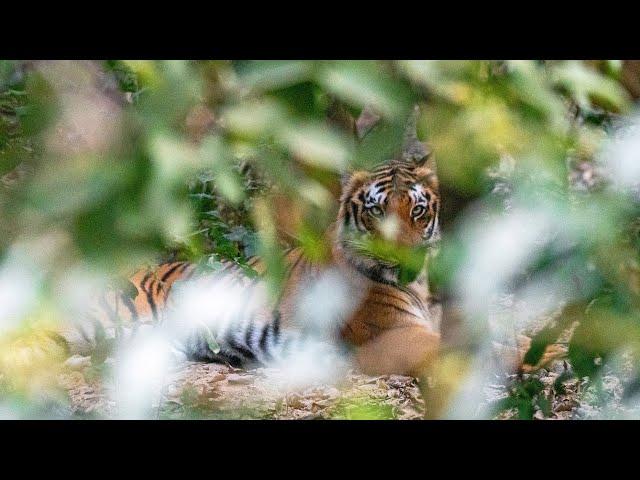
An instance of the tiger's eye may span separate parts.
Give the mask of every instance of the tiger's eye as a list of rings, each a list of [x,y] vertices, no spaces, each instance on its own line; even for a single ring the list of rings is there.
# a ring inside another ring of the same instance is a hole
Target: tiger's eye
[[[375,217],[380,217],[384,215],[384,213],[382,209],[378,206],[373,206],[369,208],[369,213]]]
[[[412,216],[414,217],[418,217],[424,213],[425,209],[425,207],[420,205],[416,205],[412,210]]]

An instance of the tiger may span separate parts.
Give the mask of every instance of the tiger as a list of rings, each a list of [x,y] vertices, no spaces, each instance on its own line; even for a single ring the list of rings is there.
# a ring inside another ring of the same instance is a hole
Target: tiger
[[[221,314],[211,313],[213,328],[204,327],[184,333],[179,349],[189,360],[227,363],[235,367],[268,363],[275,358],[284,358],[309,338],[311,327],[301,320],[299,301],[308,286],[324,277],[337,278],[348,291],[348,297],[358,301],[339,315],[324,339],[341,352],[349,352],[359,370],[370,375],[397,374],[418,376],[427,364],[436,359],[440,338],[429,304],[429,294],[425,268],[409,283],[400,282],[400,262],[391,258],[381,258],[368,252],[362,245],[363,240],[383,238],[395,247],[409,250],[423,248],[424,254],[439,240],[439,213],[440,203],[435,165],[428,151],[419,159],[394,158],[370,170],[352,171],[343,177],[337,217],[330,228],[331,253],[329,262],[320,263],[309,260],[301,247],[289,249],[284,256],[286,276],[280,297],[274,305],[255,303],[254,307],[243,305],[243,318],[226,321]],[[70,354],[88,354],[96,346],[97,336],[114,336],[116,331],[132,331],[166,322],[165,314],[173,308],[174,290],[189,283],[216,284],[226,292],[236,287],[248,298],[259,290],[266,267],[260,257],[251,257],[246,264],[259,275],[250,277],[232,261],[224,261],[222,269],[215,273],[202,271],[197,264],[184,261],[170,262],[136,272],[128,281],[136,287],[134,292],[116,289],[102,293],[81,323],[65,326],[56,333]],[[396,229],[383,235],[385,222],[392,222]]]

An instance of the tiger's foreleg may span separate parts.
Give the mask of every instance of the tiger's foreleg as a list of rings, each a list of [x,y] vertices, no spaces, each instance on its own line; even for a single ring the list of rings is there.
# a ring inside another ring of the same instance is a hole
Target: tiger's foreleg
[[[427,367],[433,363],[437,358],[440,342],[440,336],[424,326],[408,326],[384,330],[372,339],[356,348],[355,359],[358,367],[366,374],[375,375],[396,374],[420,377]]]
[[[426,418],[437,418],[441,416],[451,396],[453,390],[449,376],[443,374],[443,367],[440,335],[423,326],[416,325],[385,330],[371,340],[357,347],[355,357],[357,365],[364,373],[372,375],[401,374],[416,377],[426,405]]]

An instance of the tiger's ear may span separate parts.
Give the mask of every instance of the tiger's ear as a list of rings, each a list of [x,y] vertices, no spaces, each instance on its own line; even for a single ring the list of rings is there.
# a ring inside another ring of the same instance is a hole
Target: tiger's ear
[[[343,200],[348,197],[356,190],[364,184],[370,177],[370,173],[366,171],[350,171],[342,174],[341,178],[341,182],[342,192],[341,199]]]

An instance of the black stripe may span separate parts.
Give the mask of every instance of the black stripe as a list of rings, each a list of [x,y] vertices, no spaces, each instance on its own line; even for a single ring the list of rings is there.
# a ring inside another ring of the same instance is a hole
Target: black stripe
[[[361,223],[359,218],[358,217],[357,205],[355,203],[351,202],[351,206],[352,214],[356,227],[359,231],[363,231],[361,227]]]
[[[145,284],[149,278],[150,278],[153,273],[152,271],[148,271],[142,279],[139,284],[141,290],[145,291]]]
[[[384,277],[383,273],[385,268],[379,265],[376,265],[372,267],[369,267],[359,262],[355,262],[351,264],[356,268],[357,271],[373,281],[384,284],[394,286],[398,286],[396,282],[388,279]]]
[[[348,208],[345,208],[344,225],[349,225],[351,217],[351,214]]]
[[[151,308],[152,314],[154,321],[158,321],[157,307],[155,301],[153,297],[152,289],[153,283],[153,279],[151,279],[148,284],[148,288],[143,288],[145,292],[147,300],[148,303]]]
[[[197,269],[197,265],[195,264],[187,263],[184,268],[181,269],[179,273],[181,274],[186,271],[188,267],[193,267],[188,273],[184,274],[181,278],[181,280],[187,280],[191,278],[193,276]]]
[[[228,346],[234,350],[239,353],[244,357],[249,360],[254,360],[256,355],[244,346],[240,344],[234,335],[234,332],[230,331],[225,336],[225,340]]]
[[[386,179],[388,180],[381,180],[375,183],[374,186],[376,188],[381,188],[391,184],[392,180],[390,179]]]
[[[402,302],[409,306],[412,306],[411,302],[408,301],[399,297],[397,297],[386,292],[372,291],[373,294],[382,296]]]
[[[273,313],[273,323],[272,321],[273,326],[273,330],[276,337],[276,340],[280,333],[281,314],[278,310],[274,310]]]
[[[137,311],[133,302],[129,296],[127,296],[125,292],[121,292],[120,297],[122,302],[127,308],[131,314],[132,320],[133,321],[137,321],[138,319],[138,315]]]
[[[428,237],[431,237],[432,234],[435,226],[435,217],[433,217],[430,222],[427,228],[427,230],[426,232]]]
[[[426,309],[425,304],[424,306],[424,301],[413,291],[412,290],[400,285],[397,285],[398,290],[399,290],[408,295],[411,297],[413,301],[417,303],[421,310],[425,311]]]
[[[192,265],[191,263],[187,262],[185,262],[180,268],[180,272],[178,273],[182,273],[188,267]]]
[[[267,342],[270,331],[272,327],[272,325],[268,323],[267,323],[263,325],[261,334],[259,342],[259,347],[262,352],[268,353],[266,349]]]
[[[167,299],[172,288],[176,281],[181,280],[185,281],[189,279],[197,269],[196,265],[187,262],[178,270],[181,270],[177,273],[182,274],[188,267],[193,266],[193,270],[186,275],[180,277],[170,284],[166,291],[165,296],[165,300]]]
[[[390,307],[401,312],[417,318],[422,318],[407,310],[397,306],[389,303],[372,300],[369,302],[371,303]]]
[[[160,295],[161,291],[165,292],[164,300],[166,301],[168,294],[168,289],[165,289],[165,284],[168,278],[178,269],[182,267],[182,269],[186,268],[190,264],[187,262],[177,262],[166,271],[162,276],[158,282],[156,286],[156,295]]]
[[[233,348],[239,353],[247,360],[251,361],[256,360],[256,358],[253,352],[252,352],[246,348],[240,345],[234,345]]]
[[[244,342],[247,347],[251,348],[252,344],[251,343],[252,338],[252,334],[254,330],[254,326],[253,321],[249,321],[249,324],[245,333],[245,335]]]
[[[375,168],[374,169],[373,171],[376,176],[389,176],[389,175],[391,171],[391,166],[387,164],[383,164]]]
[[[170,275],[179,268],[188,265],[188,263],[186,262],[180,262],[172,266],[162,277],[160,281],[165,282]]]

